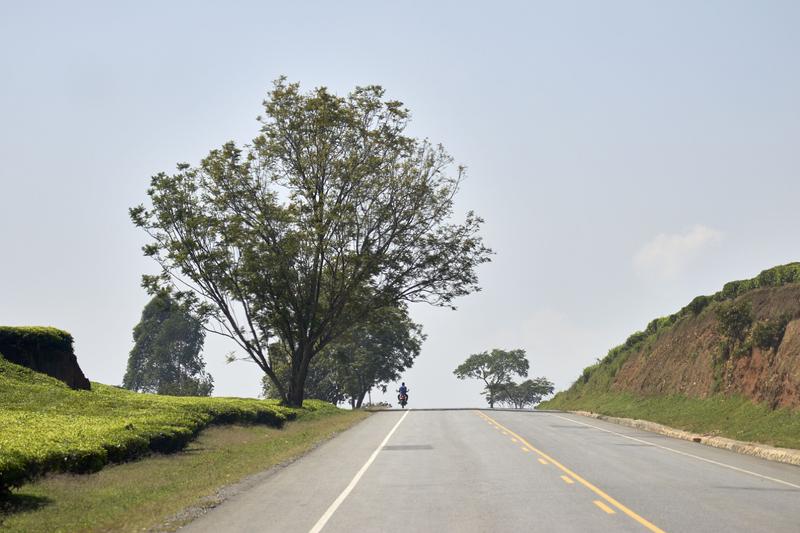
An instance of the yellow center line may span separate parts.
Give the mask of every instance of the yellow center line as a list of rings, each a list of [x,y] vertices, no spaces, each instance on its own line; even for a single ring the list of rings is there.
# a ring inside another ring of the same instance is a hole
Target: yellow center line
[[[548,464],[547,460],[544,459],[540,457],[538,460],[541,464],[546,465]]]
[[[517,443],[518,442],[515,438],[511,438],[511,440],[513,443]]]
[[[573,479],[577,481],[625,514],[646,528],[654,533],[665,533],[664,531],[636,513],[588,481],[540,450],[533,446],[525,439],[489,416],[481,412],[477,412],[477,414],[493,422],[517,438],[522,443],[535,452],[542,458],[551,463]]]
[[[574,482],[572,479],[565,475],[561,475],[563,476],[560,476],[563,481],[568,484],[574,484]]]
[[[593,503],[598,507],[608,514],[615,514],[615,511],[606,505],[606,504],[599,500],[594,500]]]
[[[528,452],[531,451],[527,448],[523,446],[522,448],[521,446],[521,450],[524,452]]]

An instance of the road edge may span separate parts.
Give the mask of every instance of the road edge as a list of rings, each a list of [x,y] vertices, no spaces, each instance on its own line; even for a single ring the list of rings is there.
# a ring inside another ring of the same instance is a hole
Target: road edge
[[[670,437],[694,442],[718,448],[725,449],[741,454],[754,456],[766,460],[800,466],[800,450],[788,448],[780,448],[764,444],[750,442],[715,436],[693,433],[646,420],[616,417],[585,411],[565,411],[570,413],[613,423],[619,425],[663,435]]]
[[[263,470],[250,474],[239,480],[216,489],[214,493],[198,500],[195,504],[191,505],[153,525],[145,529],[147,533],[172,533],[180,530],[227,501],[267,480],[294,463],[302,459],[326,443],[361,424],[368,419],[369,415],[344,429],[333,433],[327,437],[314,442],[309,449],[280,463],[271,466]]]

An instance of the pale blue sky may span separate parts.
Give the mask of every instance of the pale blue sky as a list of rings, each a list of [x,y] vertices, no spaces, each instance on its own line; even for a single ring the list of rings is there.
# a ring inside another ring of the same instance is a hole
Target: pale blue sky
[[[480,273],[484,291],[459,301],[459,311],[413,308],[429,336],[415,368],[407,374],[414,406],[479,404],[478,385],[456,381],[451,370],[469,354],[494,347],[527,348],[535,376],[544,374],[564,388],[591,362],[654,317],[672,312],[698,294],[715,292],[728,280],[752,276],[765,268],[800,258],[800,7],[796,2],[634,2],[157,2],[115,3],[0,2],[0,324],[50,324],[74,333],[79,361],[91,380],[120,383],[131,344],[131,331],[147,298],[139,284],[140,273],[154,268],[139,252],[145,237],[128,221],[127,208],[144,200],[149,176],[182,161],[194,162],[226,140],[248,141],[256,134],[260,104],[272,80],[283,74],[309,88],[323,84],[342,94],[358,84],[379,83],[414,112],[413,133],[442,142],[470,174],[458,201],[459,210],[473,209],[486,219],[485,238],[498,254]],[[206,358],[220,394],[256,395],[258,376],[249,364],[223,364],[228,347],[217,339],[207,342]]]

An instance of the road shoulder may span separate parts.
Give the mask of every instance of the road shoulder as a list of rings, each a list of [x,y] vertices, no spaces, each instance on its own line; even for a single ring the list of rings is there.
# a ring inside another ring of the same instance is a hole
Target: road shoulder
[[[800,450],[775,447],[763,444],[743,441],[706,434],[699,434],[677,429],[661,424],[645,420],[610,416],[584,411],[566,411],[569,413],[600,420],[627,427],[667,436],[672,438],[690,441],[743,454],[752,456],[767,460],[800,466]]]

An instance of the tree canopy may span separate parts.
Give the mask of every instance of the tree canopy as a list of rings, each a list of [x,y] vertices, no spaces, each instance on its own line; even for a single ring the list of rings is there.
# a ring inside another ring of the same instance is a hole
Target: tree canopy
[[[123,379],[123,387],[140,392],[174,395],[209,396],[213,389],[213,378],[205,372],[205,363],[200,353],[204,344],[205,334],[201,321],[191,313],[186,306],[176,301],[167,294],[162,293],[153,297],[145,307],[140,321],[133,330],[134,347],[130,353],[126,372]]]
[[[415,358],[419,355],[424,338],[419,325],[412,322],[405,307],[397,308],[383,308],[372,314],[367,321],[355,327],[323,350],[310,365],[306,386],[306,396],[337,403],[348,400],[354,408],[360,408],[368,392],[376,387],[385,392],[389,382],[398,380],[403,371],[411,367]],[[284,354],[280,361],[273,361],[273,367],[278,368],[279,379],[289,379],[289,357],[285,351],[274,351]],[[264,381],[265,397],[277,397],[277,391],[269,380]]]
[[[499,387],[499,391],[495,399],[497,403],[520,409],[538,404],[544,397],[550,394],[554,391],[554,384],[542,376],[534,379],[529,379],[519,383],[510,382]]]
[[[521,349],[506,350],[494,349],[490,352],[483,352],[475,354],[469,356],[466,361],[457,367],[454,372],[457,378],[462,379],[472,378],[482,380],[485,385],[484,392],[490,407],[493,408],[498,396],[506,386],[512,382],[512,377],[516,375],[523,377],[527,377],[529,366],[525,351]]]
[[[455,298],[479,290],[476,267],[489,260],[490,252],[478,234],[482,220],[470,211],[461,223],[453,222],[453,201],[464,175],[463,167],[452,169],[453,161],[443,147],[405,135],[410,115],[400,102],[386,99],[380,86],[359,87],[343,98],[321,87],[304,94],[297,85],[279,78],[265,100],[260,135],[242,149],[231,142],[211,151],[199,165],[179,164],[176,173],[159,173],[152,178],[148,193],[151,205],[131,208],[132,221],[152,237],[143,250],[161,265],[161,275],[144,277],[144,285],[152,291],[171,289],[209,323],[212,330],[230,338],[269,376],[283,401],[291,405],[301,405],[309,367],[315,356],[377,310],[413,301],[452,307]],[[277,341],[289,354],[291,369],[289,382],[280,381],[271,364],[269,349]]]

